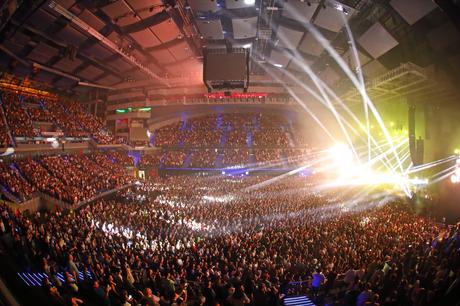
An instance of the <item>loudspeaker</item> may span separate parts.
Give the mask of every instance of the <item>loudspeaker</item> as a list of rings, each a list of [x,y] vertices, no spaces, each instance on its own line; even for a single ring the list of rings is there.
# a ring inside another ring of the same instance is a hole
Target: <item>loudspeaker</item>
[[[233,49],[229,52],[225,49],[205,49],[204,52],[203,75],[203,80],[209,92],[216,90],[247,89],[249,85],[249,50],[242,48],[237,49]]]

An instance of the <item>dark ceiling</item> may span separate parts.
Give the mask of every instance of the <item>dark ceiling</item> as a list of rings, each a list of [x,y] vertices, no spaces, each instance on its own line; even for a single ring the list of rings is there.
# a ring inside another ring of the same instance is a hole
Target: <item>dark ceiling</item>
[[[302,0],[166,0],[83,0],[33,1],[9,0],[1,7],[0,44],[0,69],[9,73],[32,78],[64,91],[86,91],[96,87],[113,88],[123,83],[149,79],[156,86],[168,86],[172,78],[202,75],[202,48],[251,47],[251,74],[265,74],[267,69],[280,76],[289,71],[303,77],[302,68],[292,58],[300,59],[307,64],[329,85],[335,85],[343,76],[341,70],[312,34],[309,27],[314,26],[325,38],[350,67],[356,68],[349,46],[349,41],[344,25],[344,17],[349,22],[357,47],[362,71],[367,78],[375,77],[405,62],[412,62],[423,67],[432,65],[454,78],[460,77],[460,32],[451,18],[432,0],[348,0],[339,2],[331,0],[310,1]]]

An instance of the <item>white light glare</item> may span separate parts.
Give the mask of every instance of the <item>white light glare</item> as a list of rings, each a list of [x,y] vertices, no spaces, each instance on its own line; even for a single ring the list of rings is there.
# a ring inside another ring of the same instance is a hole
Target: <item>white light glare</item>
[[[0,154],[0,156],[7,156],[13,154],[14,154],[15,151],[14,148],[10,147],[8,147],[4,152]]]
[[[234,199],[234,197],[230,195],[224,196],[209,196],[205,195],[204,197],[203,195],[203,200],[211,202],[224,203],[230,201]]]
[[[273,66],[280,68],[284,67],[280,64],[273,64]]]
[[[334,8],[341,12],[342,12],[346,15],[348,15],[348,11],[342,4],[338,3],[337,2],[334,6]]]
[[[336,166],[340,166],[341,167],[346,166],[350,166],[353,161],[353,153],[352,151],[347,145],[343,144],[338,144],[333,147],[329,149],[329,156],[330,158]]]
[[[414,185],[428,185],[428,179],[420,179],[416,177],[416,178],[410,180],[410,183]]]
[[[244,0],[244,3],[247,5],[254,5],[255,4],[255,0]]]

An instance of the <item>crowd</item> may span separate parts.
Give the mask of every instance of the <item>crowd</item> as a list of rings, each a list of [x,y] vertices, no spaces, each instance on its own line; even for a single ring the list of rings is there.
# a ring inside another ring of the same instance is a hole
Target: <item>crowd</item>
[[[3,117],[3,110],[0,106],[0,147],[3,147],[1,148],[7,147],[11,145],[10,140],[7,129],[7,127],[4,122]]]
[[[34,193],[36,191],[34,187],[21,175],[17,169],[7,164],[0,160],[0,185],[4,188],[14,196],[21,202],[26,200],[30,198]]]
[[[307,161],[312,158],[309,154],[307,149],[265,149],[257,148],[250,150],[245,148],[223,149],[212,148],[214,149],[196,148],[190,150],[190,162],[187,167],[194,168],[200,167],[205,168],[230,167],[237,166],[241,167],[250,165],[262,168],[267,167],[284,168],[287,166],[293,166],[303,164]],[[172,167],[181,167],[186,166],[186,161],[189,156],[186,151],[168,150],[160,150],[153,153],[144,153],[141,157],[140,162],[140,166],[145,167],[159,167],[163,166]],[[128,166],[132,163],[121,163]]]
[[[34,192],[40,191],[60,200],[73,204],[90,199],[102,192],[120,187],[133,182],[134,178],[127,174],[123,164],[110,158],[107,154],[101,153],[94,153],[87,155],[82,154],[68,155],[56,155],[22,159],[9,164],[1,162],[0,184],[22,201],[29,199]]]
[[[133,166],[134,161],[132,160],[134,159],[125,153],[120,151],[110,151],[106,153],[112,158],[115,163],[120,164],[124,166]]]
[[[314,178],[289,177],[269,185],[261,185],[264,177],[193,177],[175,176],[148,182],[109,200],[100,201],[70,213],[55,211],[26,218],[2,206],[0,210],[2,237],[12,237],[4,240],[3,246],[22,263],[45,274],[44,288],[49,295],[48,305],[75,305],[95,301],[100,305],[279,305],[285,295],[293,291],[293,283],[304,283],[308,293],[317,304],[339,305],[454,305],[460,297],[460,226],[447,227],[412,213],[408,204],[398,199],[364,199],[359,202],[341,192],[316,192]],[[56,278],[57,272],[64,272],[64,282]],[[84,279],[77,277],[83,271]]]
[[[72,194],[72,190],[67,186],[59,179],[51,174],[42,164],[35,160],[31,159],[24,159],[20,160],[16,163],[20,170],[37,189],[51,196],[60,200],[65,201],[69,203],[76,203],[78,200],[78,196]]]
[[[282,115],[273,115],[258,113],[225,113],[219,114],[209,115],[187,119],[160,128],[155,131],[155,146],[160,147],[172,147],[177,146],[214,148],[223,146],[232,148],[237,147],[250,147],[254,146],[276,148],[286,148],[299,145],[294,141],[289,141],[289,134],[296,134],[296,130],[290,127],[298,128],[298,125],[291,125],[288,119]]]
[[[249,156],[249,150],[244,148],[239,148],[241,149],[226,149],[223,154],[222,165],[226,167],[228,166],[233,167],[242,167],[249,164],[250,163]]]
[[[258,150],[254,150],[255,157],[257,162],[260,164],[276,164],[283,163],[284,161],[282,153],[283,152],[279,149],[260,149]]]
[[[248,146],[248,142],[247,138],[248,132],[244,129],[242,129],[237,127],[232,127],[227,133],[226,147],[246,147]]]
[[[190,167],[194,168],[198,167],[209,168],[213,168],[216,166],[217,150],[215,149],[205,149],[203,150],[197,150],[192,152]]]
[[[0,91],[6,118],[9,127],[14,137],[25,137],[30,138],[38,136],[42,136],[42,131],[38,127],[34,125],[34,122],[43,122],[52,124],[53,131],[62,130],[67,137],[93,137],[96,142],[104,144],[116,142],[116,139],[105,128],[102,121],[84,110],[78,102],[64,99],[44,99],[40,98]],[[0,142],[3,138],[0,133]]]
[[[44,167],[49,170],[51,174],[62,181],[71,191],[74,196],[74,203],[90,199],[99,193],[119,187],[129,182],[126,178],[124,172],[116,168],[118,164],[109,160],[106,154],[92,154],[91,156],[81,155],[63,155],[42,157],[40,161]]]
[[[254,134],[254,143],[253,141],[254,146],[269,147],[286,148],[290,145],[288,140],[287,133],[283,128],[262,128],[255,131]]]
[[[154,142],[156,147],[168,147],[177,146],[181,144],[184,138],[185,132],[182,127],[183,127],[183,121],[176,123],[160,128],[155,131],[155,137]]]
[[[9,93],[0,93],[2,96],[3,107],[8,124],[10,128],[11,133],[15,136],[34,137],[38,135],[38,131],[34,129],[33,123],[30,117],[26,111],[21,104],[19,96],[15,94]]]
[[[144,152],[141,156],[139,163],[141,167],[158,167],[160,164],[163,157],[165,153],[161,150],[157,150],[153,152]]]
[[[114,143],[115,139],[113,135],[105,128],[103,123],[100,119],[86,111],[82,107],[77,101],[69,100],[64,100],[66,101],[61,101],[62,105],[71,113],[74,120],[78,122],[85,130],[89,132],[94,139],[99,143],[103,144]]]
[[[286,157],[287,163],[290,165],[297,164],[316,158],[312,158],[311,154],[312,154],[310,150],[306,149],[286,149],[285,151],[284,149],[284,154]]]
[[[163,166],[168,167],[173,167],[178,168],[183,167],[187,157],[187,153],[184,151],[169,151],[167,152],[166,152],[162,161]]]

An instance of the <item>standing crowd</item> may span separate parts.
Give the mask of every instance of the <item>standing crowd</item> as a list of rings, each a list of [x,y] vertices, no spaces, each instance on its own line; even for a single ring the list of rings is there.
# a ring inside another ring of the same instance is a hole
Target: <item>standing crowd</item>
[[[203,177],[175,176],[157,179],[125,191],[108,200],[102,200],[72,212],[55,211],[26,217],[15,213],[4,206],[0,207],[2,247],[24,265],[47,275],[43,285],[49,297],[49,304],[62,305],[94,304],[101,305],[281,305],[283,297],[301,290],[321,305],[454,305],[460,297],[460,227],[437,224],[428,218],[414,215],[407,203],[396,198],[355,198],[352,193],[339,190],[318,192],[315,187],[317,177],[290,177],[265,185],[266,177]],[[63,272],[66,280],[60,281],[56,272]],[[78,277],[80,271],[85,277]]]

